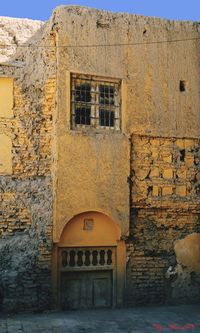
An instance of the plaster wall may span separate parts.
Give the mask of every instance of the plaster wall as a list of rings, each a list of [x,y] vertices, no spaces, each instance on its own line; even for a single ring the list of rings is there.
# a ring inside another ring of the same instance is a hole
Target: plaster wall
[[[11,154],[12,148],[12,142],[10,138],[4,134],[1,134],[0,137],[0,173],[3,174],[11,174],[12,172],[12,152]]]
[[[11,118],[13,115],[13,79],[11,78],[0,78],[0,117],[7,118]]]
[[[182,21],[172,21],[122,13],[115,13],[96,10],[84,7],[72,6],[60,6],[55,11],[55,21],[58,31],[58,61],[59,79],[68,70],[73,72],[93,74],[108,77],[115,77],[124,79],[126,86],[125,109],[122,116],[123,121],[122,125],[123,133],[130,134],[134,133],[154,135],[182,137],[199,136],[199,45],[199,26],[198,22]],[[186,91],[181,93],[179,87],[180,80],[186,80]],[[61,95],[61,84],[60,80],[59,89]]]

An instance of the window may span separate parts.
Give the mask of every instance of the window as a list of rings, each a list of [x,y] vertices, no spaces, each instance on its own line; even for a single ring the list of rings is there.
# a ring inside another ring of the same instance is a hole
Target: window
[[[98,77],[74,74],[71,74],[71,129],[84,128],[100,128],[107,129],[120,130],[120,88],[121,84],[120,80],[112,80],[102,79]]]

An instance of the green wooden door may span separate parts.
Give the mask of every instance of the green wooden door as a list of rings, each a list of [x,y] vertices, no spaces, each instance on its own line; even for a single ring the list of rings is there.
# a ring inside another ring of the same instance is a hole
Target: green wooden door
[[[93,271],[71,272],[61,272],[61,296],[60,294],[61,301],[61,306],[63,310],[70,309],[78,309],[101,308],[112,307],[112,273],[111,269],[106,271]]]

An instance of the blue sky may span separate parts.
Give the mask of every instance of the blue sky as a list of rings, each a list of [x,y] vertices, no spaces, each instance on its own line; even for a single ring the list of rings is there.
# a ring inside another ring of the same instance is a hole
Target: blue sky
[[[162,17],[172,19],[200,21],[200,0],[119,0],[121,1],[113,0],[72,0],[68,1],[64,0],[2,0],[0,6],[0,16],[23,17],[34,19],[47,20],[51,14],[52,10],[57,6],[62,4],[65,5],[76,4],[108,10],[116,11],[120,11],[145,15]]]

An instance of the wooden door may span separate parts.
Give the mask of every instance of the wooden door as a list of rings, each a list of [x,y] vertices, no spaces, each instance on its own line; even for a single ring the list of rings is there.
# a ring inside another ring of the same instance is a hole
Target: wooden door
[[[112,273],[111,269],[106,271],[93,271],[71,272],[61,272],[61,306],[63,310],[72,309],[78,309],[101,308],[106,308],[112,306]]]

